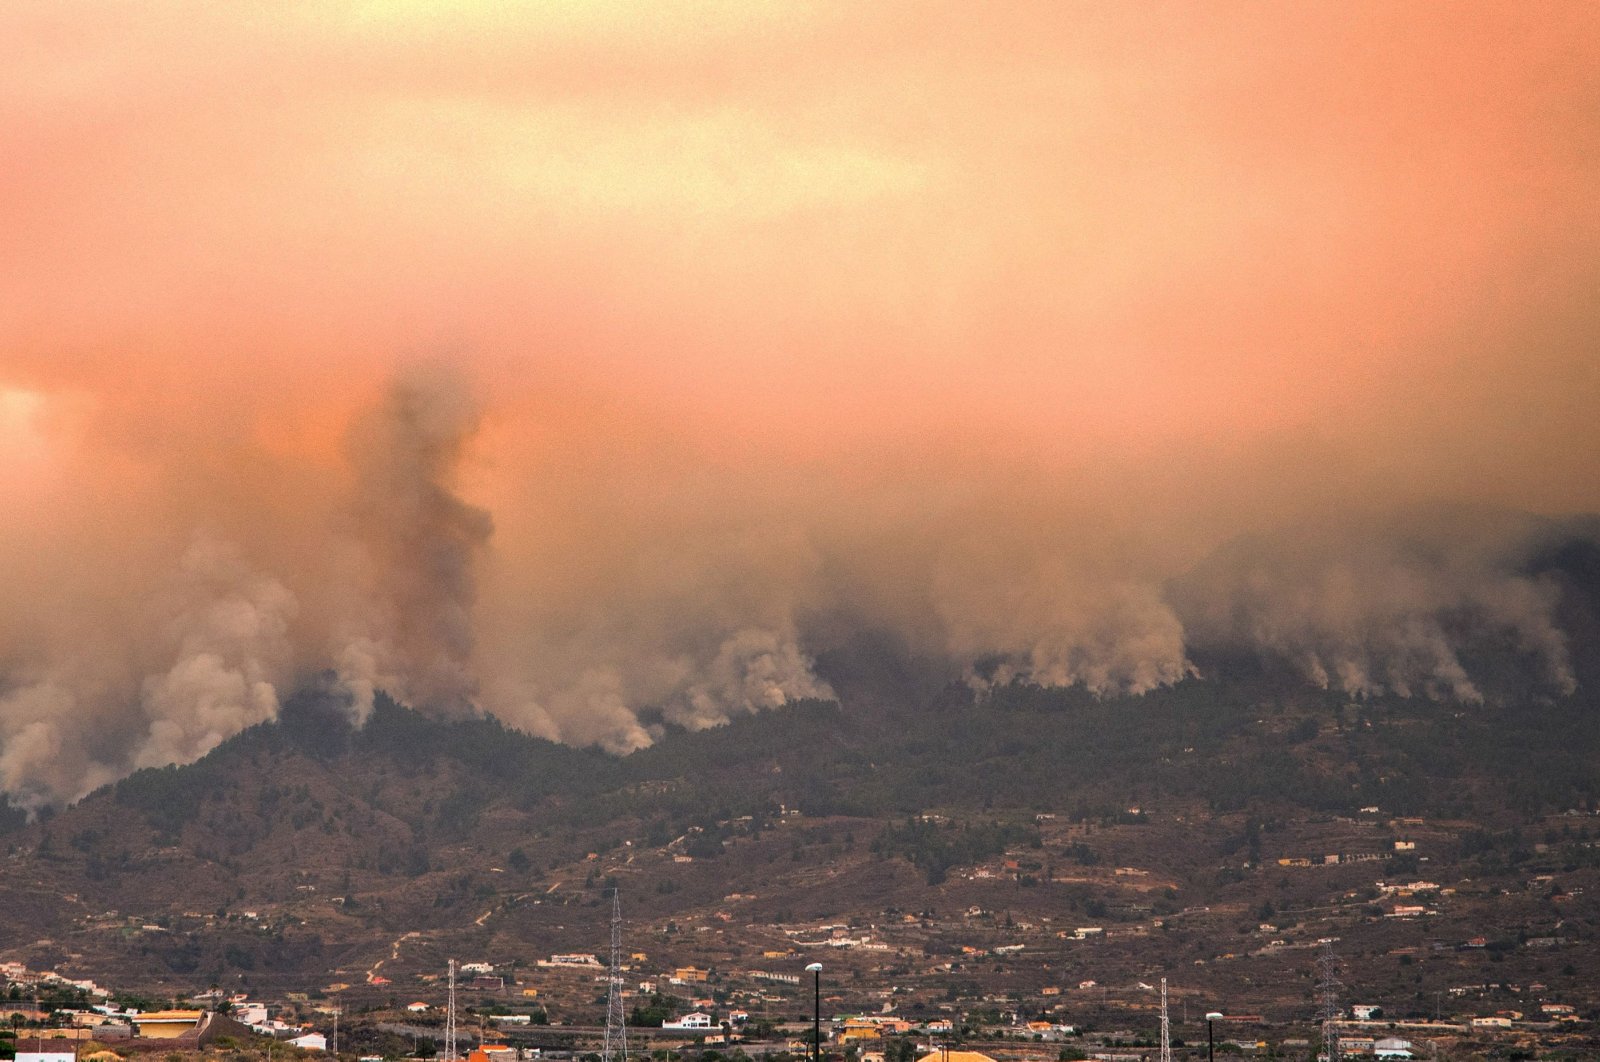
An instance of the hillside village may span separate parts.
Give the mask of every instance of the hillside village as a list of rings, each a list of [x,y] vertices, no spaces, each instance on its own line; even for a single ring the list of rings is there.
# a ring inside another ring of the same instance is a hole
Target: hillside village
[[[373,974],[363,991],[345,983],[268,1002],[214,988],[154,1010],[89,980],[7,963],[0,967],[11,1006],[0,1008],[19,1062],[107,1062],[153,1052],[232,1050],[273,1042],[309,1054],[337,1052],[365,1059],[435,1057],[439,1050],[440,1021],[449,1002],[437,1000],[438,976],[422,975],[423,998],[397,1006],[376,999],[372,990],[393,989],[394,980]],[[973,1008],[941,1003],[912,1018],[890,1001],[877,1013],[828,1013],[824,1042],[846,1062],[883,1062],[961,1045],[980,1045],[997,1058],[1146,1058],[1154,1045],[1143,1030],[1085,1030],[1065,1019],[1073,998],[1102,987],[1088,979],[1075,986],[1045,986],[1035,1002],[995,996]],[[731,1052],[768,1056],[802,1055],[809,1050],[799,974],[756,970],[722,973],[687,965],[641,979],[648,957],[635,951],[623,972],[629,978],[634,1040],[659,1056]],[[518,980],[515,965],[461,963],[461,1050],[477,1062],[589,1055],[600,1029],[550,1017],[546,1001],[592,987],[603,964],[592,954],[565,954],[534,962],[538,975]],[[1570,1004],[1544,1003],[1534,1015],[1512,1010],[1449,1020],[1390,1020],[1378,1004],[1354,1004],[1336,1023],[1343,1056],[1403,1059],[1466,1049],[1587,1043],[1587,1022]],[[1313,1042],[1255,1014],[1219,1014],[1225,1051],[1271,1057],[1305,1057]],[[799,947],[873,947],[875,940],[849,936],[849,926],[817,926]],[[829,985],[822,1001],[835,1005],[848,998]],[[1175,1028],[1189,1027],[1187,999]],[[1097,927],[1085,927],[1074,939],[1095,938]],[[794,952],[773,953],[767,959],[791,959]]]
[[[927,746],[965,757],[930,767],[893,718],[805,704],[671,740],[625,761],[536,742],[483,721],[444,725],[384,706],[364,730],[335,741],[294,715],[240,736],[194,766],[146,772],[0,838],[0,960],[10,961],[7,995],[30,1030],[32,988],[93,980],[135,1010],[217,1012],[275,1043],[332,1032],[332,1011],[341,1013],[341,1047],[397,1058],[441,1041],[447,961],[460,960],[461,1035],[522,1050],[588,1052],[605,1013],[607,915],[613,890],[622,898],[626,1011],[661,1049],[788,1051],[811,1009],[805,966],[819,961],[832,1045],[860,1053],[944,1043],[1051,1062],[1062,1053],[1149,1053],[1157,1037],[1160,981],[1168,981],[1173,1036],[1193,1050],[1209,1012],[1228,1050],[1307,1058],[1319,1038],[1317,960],[1330,949],[1339,963],[1339,1011],[1353,1050],[1399,1038],[1418,1053],[1573,1055],[1596,1049],[1590,1018],[1600,1013],[1600,818],[1586,789],[1593,718],[1574,710],[1559,734],[1522,726],[1518,739],[1555,743],[1520,774],[1497,768],[1495,720],[1454,720],[1455,786],[1420,790],[1395,766],[1440,744],[1420,741],[1412,719],[1433,707],[1257,704],[1186,689],[1142,699],[1137,720],[1112,703],[965,703],[920,718],[952,732]],[[1128,751],[1124,736],[1166,719],[1176,731],[1161,747]],[[128,1009],[81,1021],[138,1027]],[[1050,735],[1029,745],[1005,738],[1002,726]],[[1208,725],[1194,725],[1190,699],[1204,695]],[[54,1009],[93,1011],[74,995]],[[1345,770],[1343,792],[1323,776]]]
[[[1226,1050],[1262,1057],[1311,1057],[1320,1039],[1311,981],[1319,954],[1340,955],[1346,993],[1337,1018],[1345,1057],[1499,1057],[1512,1050],[1547,1058],[1594,1050],[1595,981],[1569,961],[1586,954],[1595,873],[1562,862],[1561,827],[1581,851],[1584,816],[1556,816],[1554,838],[1513,878],[1460,875],[1457,826],[1423,817],[1393,818],[1370,805],[1351,816],[1247,835],[1229,872],[1195,902],[1192,875],[1148,858],[1204,825],[1154,805],[1130,807],[1094,822],[1051,811],[991,832],[999,850],[975,862],[924,868],[887,854],[898,846],[971,828],[940,812],[884,826],[872,846],[844,840],[871,825],[845,816],[820,819],[781,807],[762,835],[739,818],[715,824],[726,835],[716,858],[697,857],[696,830],[652,848],[628,840],[547,869],[537,886],[489,893],[467,936],[440,929],[399,933],[372,961],[332,967],[317,981],[241,969],[228,980],[179,994],[180,976],[121,987],[76,959],[56,973],[13,961],[1,966],[20,1047],[30,1034],[120,1054],[270,1041],[313,1053],[332,1050],[335,1014],[342,1023],[340,1054],[427,1058],[441,1049],[447,994],[441,954],[454,940],[482,951],[458,965],[459,1042],[524,1056],[563,1057],[592,1053],[601,1037],[608,972],[602,948],[609,889],[643,910],[627,919],[621,982],[633,1035],[655,1052],[803,1053],[810,1004],[826,1013],[827,1044],[847,1062],[888,1062],[954,1044],[1000,1059],[1149,1058],[1156,1046],[1159,982],[1167,979],[1174,1040],[1193,1051],[1209,1014]],[[83,944],[112,937],[137,950],[166,939],[251,934],[277,939],[335,929],[366,901],[322,899],[316,884],[276,905],[145,917],[107,911],[81,919],[72,936]],[[831,911],[848,895],[858,910],[842,920],[804,919],[803,896]],[[707,894],[736,857],[749,891]],[[776,896],[758,868],[787,859]],[[815,961],[827,970],[815,1002],[804,968]],[[1430,992],[1406,988],[1412,970],[1428,972]],[[1241,901],[1263,878],[1273,901]],[[919,902],[859,910],[872,896]],[[784,854],[765,861],[756,854],[764,844]],[[537,939],[563,950],[529,951]]]
[[[458,1050],[471,1062],[590,1056],[603,1033],[582,1001],[610,979],[597,955],[568,952],[525,964],[459,963],[460,980],[443,999],[437,972],[414,977],[417,998],[396,1006],[396,980],[373,972],[362,986],[338,983],[268,1001],[214,987],[183,999],[156,1003],[77,978],[0,963],[7,1005],[0,1009],[11,1042],[0,1049],[23,1062],[109,1062],[159,1051],[170,1062],[176,1052],[271,1055],[270,1043],[308,1055],[333,1054],[362,1060],[437,1057],[447,1008],[458,1007]],[[690,965],[655,971],[645,952],[631,952],[618,983],[632,1010],[629,1032],[636,1047],[657,1057],[803,1056],[810,1050],[805,1004],[827,1005],[824,1048],[843,1062],[888,1062],[977,1046],[994,1059],[1148,1059],[1157,1048],[1147,1027],[1155,985],[1103,986],[1094,980],[1042,986],[1033,999],[1012,993],[959,1002],[922,1003],[901,986],[865,991],[816,980],[820,998],[809,999],[793,960],[820,950],[893,950],[890,944],[841,924],[786,930],[793,947],[762,954],[772,968],[720,971]],[[1569,1003],[1544,1002],[1532,1013],[1505,1007],[1486,1013],[1461,1013],[1454,1000],[1521,987],[1482,984],[1453,990],[1452,1013],[1432,1020],[1391,1016],[1380,1004],[1358,1003],[1342,1009],[1335,1024],[1342,1057],[1408,1058],[1503,1056],[1507,1050],[1586,1050],[1593,1042],[1588,1019]],[[1319,1043],[1304,1023],[1273,1021],[1260,1014],[1209,1012],[1208,1046],[1233,1053],[1266,1058],[1311,1057]],[[1180,990],[1171,1009],[1174,1047],[1194,1047],[1192,1010],[1203,1002]],[[1100,1028],[1070,1020],[1073,1013],[1103,1016],[1118,1011],[1128,1028]],[[1104,935],[1103,927],[1078,927],[1069,939],[1088,942]],[[868,999],[884,1001],[873,1011],[840,1011]],[[1017,955],[1024,946],[998,945],[989,956]]]

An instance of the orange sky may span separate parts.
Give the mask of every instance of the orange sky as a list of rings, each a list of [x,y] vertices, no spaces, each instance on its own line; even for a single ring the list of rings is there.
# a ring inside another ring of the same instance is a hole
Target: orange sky
[[[190,635],[136,636],[201,536],[235,559],[206,569],[281,583],[295,604],[259,681],[273,687],[327,655],[373,578],[345,570],[351,427],[417,361],[452,364],[481,408],[449,485],[494,520],[474,573],[476,682],[490,707],[543,733],[624,747],[646,739],[629,721],[642,702],[694,696],[740,631],[805,643],[808,614],[858,608],[958,655],[1119,642],[1116,616],[1160,608],[1154,586],[1240,531],[1435,502],[1566,512],[1599,507],[1600,9],[1591,4],[1231,4],[599,2],[142,3],[19,0],[0,11],[0,486],[10,500],[0,550],[17,574],[0,608],[0,661],[18,690],[56,682],[77,706],[111,699],[135,731],[156,719],[152,689]],[[1173,676],[1184,639],[1162,618],[1133,641],[1164,664],[1110,673]],[[59,711],[0,706],[0,742]],[[201,743],[234,725],[225,705],[187,737]],[[85,675],[75,645],[118,660]],[[30,776],[0,756],[0,788]],[[708,693],[696,719],[728,710]]]

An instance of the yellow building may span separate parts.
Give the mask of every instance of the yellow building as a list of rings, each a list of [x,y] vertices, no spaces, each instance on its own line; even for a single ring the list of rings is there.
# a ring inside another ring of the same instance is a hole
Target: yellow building
[[[134,1021],[140,1037],[159,1039],[176,1038],[196,1028],[204,1013],[199,1010],[170,1010],[150,1012],[139,1015]]]
[[[996,1062],[990,1056],[977,1052],[940,1049],[932,1052],[921,1057],[917,1062]]]
[[[684,982],[693,983],[702,983],[706,981],[709,972],[692,967],[676,968],[675,977]]]

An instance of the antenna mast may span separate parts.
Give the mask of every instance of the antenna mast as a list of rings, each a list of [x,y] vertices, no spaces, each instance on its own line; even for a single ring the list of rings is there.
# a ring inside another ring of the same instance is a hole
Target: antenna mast
[[[1159,1062],[1172,1062],[1170,1029],[1168,1005],[1167,978],[1162,978],[1160,984],[1161,997],[1160,1018],[1160,1051]]]
[[[1338,978],[1338,962],[1330,942],[1324,945],[1324,949],[1318,960],[1320,1008],[1324,1054],[1328,1062],[1339,1062],[1340,1055],[1339,1048],[1338,1025],[1339,1009],[1338,996],[1341,984]]]
[[[620,891],[614,888],[611,922],[611,938],[607,1011],[607,1019],[602,1057],[602,1062],[627,1062],[627,1049],[622,994]]]
[[[457,1046],[456,1005],[455,977],[456,973],[456,963],[453,958],[448,961],[448,1001],[445,1036],[445,1062],[454,1062],[458,1059]]]

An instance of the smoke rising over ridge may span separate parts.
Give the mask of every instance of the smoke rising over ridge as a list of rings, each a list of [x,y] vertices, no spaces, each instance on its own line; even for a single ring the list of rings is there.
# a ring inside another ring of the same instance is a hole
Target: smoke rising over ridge
[[[439,365],[411,369],[391,386],[379,408],[358,420],[349,445],[357,482],[351,513],[360,548],[358,556],[365,607],[352,621],[351,637],[337,655],[342,680],[353,692],[359,719],[368,715],[377,686],[427,710],[452,714],[471,713],[478,689],[473,662],[472,612],[476,597],[474,565],[493,533],[490,514],[455,495],[452,480],[464,445],[477,427],[478,409],[463,380]]]
[[[360,716],[378,687],[444,716],[489,711],[538,735],[626,752],[656,739],[655,719],[697,728],[834,690],[815,661],[880,632],[979,692],[1013,680],[1131,694],[1249,659],[1353,696],[1582,695],[1593,630],[1573,624],[1575,590],[1540,552],[1552,542],[1595,543],[1595,524],[1563,515],[1600,509],[1600,303],[1599,16],[1591,6],[1471,11],[1443,26],[1427,12],[1378,4],[1300,11],[1250,5],[1088,12],[1062,4],[816,6],[690,3],[647,13],[587,4],[291,5],[247,20],[214,5],[165,0],[130,11],[27,1],[0,10],[0,38],[20,44],[0,72],[6,226],[0,253],[0,788],[31,804],[69,799],[140,766],[190,760],[275,711],[294,686],[331,670]]]

